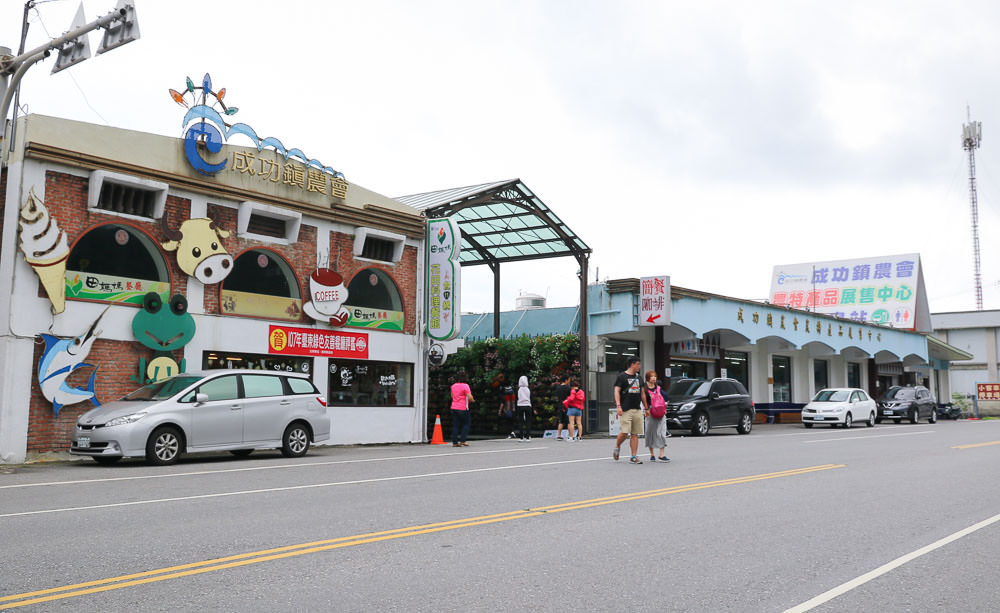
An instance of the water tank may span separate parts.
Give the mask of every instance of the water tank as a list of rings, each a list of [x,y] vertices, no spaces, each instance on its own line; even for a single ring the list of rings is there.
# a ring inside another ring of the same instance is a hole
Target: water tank
[[[520,310],[541,309],[546,307],[546,301],[545,297],[537,294],[523,293],[516,297],[515,306],[515,310]]]

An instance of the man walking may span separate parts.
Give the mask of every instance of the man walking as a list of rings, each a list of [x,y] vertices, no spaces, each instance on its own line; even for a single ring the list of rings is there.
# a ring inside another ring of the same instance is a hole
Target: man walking
[[[620,423],[620,432],[617,437],[613,456],[614,460],[618,460],[620,455],[620,447],[626,437],[630,437],[631,458],[630,462],[636,464],[642,463],[637,456],[638,438],[643,422],[643,409],[648,406],[647,401],[642,389],[642,378],[639,374],[640,366],[640,361],[636,356],[628,359],[628,368],[617,376],[614,387],[614,398]]]

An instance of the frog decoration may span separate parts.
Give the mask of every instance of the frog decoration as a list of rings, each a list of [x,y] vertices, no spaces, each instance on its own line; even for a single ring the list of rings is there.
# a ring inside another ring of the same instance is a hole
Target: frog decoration
[[[171,352],[184,346],[192,340],[195,332],[195,323],[193,318],[188,312],[188,304],[186,298],[179,294],[173,296],[165,306],[161,296],[154,292],[149,292],[144,297],[141,310],[133,317],[132,328],[135,338],[145,346],[156,351],[147,366],[145,357],[140,359],[138,375],[131,376],[133,380],[143,384],[158,381],[185,371],[185,359],[178,365]]]

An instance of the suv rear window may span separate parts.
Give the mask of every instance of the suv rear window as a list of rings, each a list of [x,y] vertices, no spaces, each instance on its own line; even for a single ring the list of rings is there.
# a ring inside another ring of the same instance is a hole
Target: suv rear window
[[[312,383],[308,379],[293,377],[287,377],[286,379],[293,394],[318,394],[318,392]]]

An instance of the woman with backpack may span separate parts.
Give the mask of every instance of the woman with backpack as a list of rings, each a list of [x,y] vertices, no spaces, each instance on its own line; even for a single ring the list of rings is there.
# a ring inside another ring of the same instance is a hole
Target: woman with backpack
[[[657,384],[657,376],[655,370],[648,370],[645,374],[646,387],[644,391],[647,395],[647,409],[645,413],[645,432],[646,444],[650,451],[650,462],[667,462],[671,461],[665,455],[667,432],[666,417],[666,401],[665,394]],[[659,448],[660,454],[658,459],[654,452],[654,448]]]

